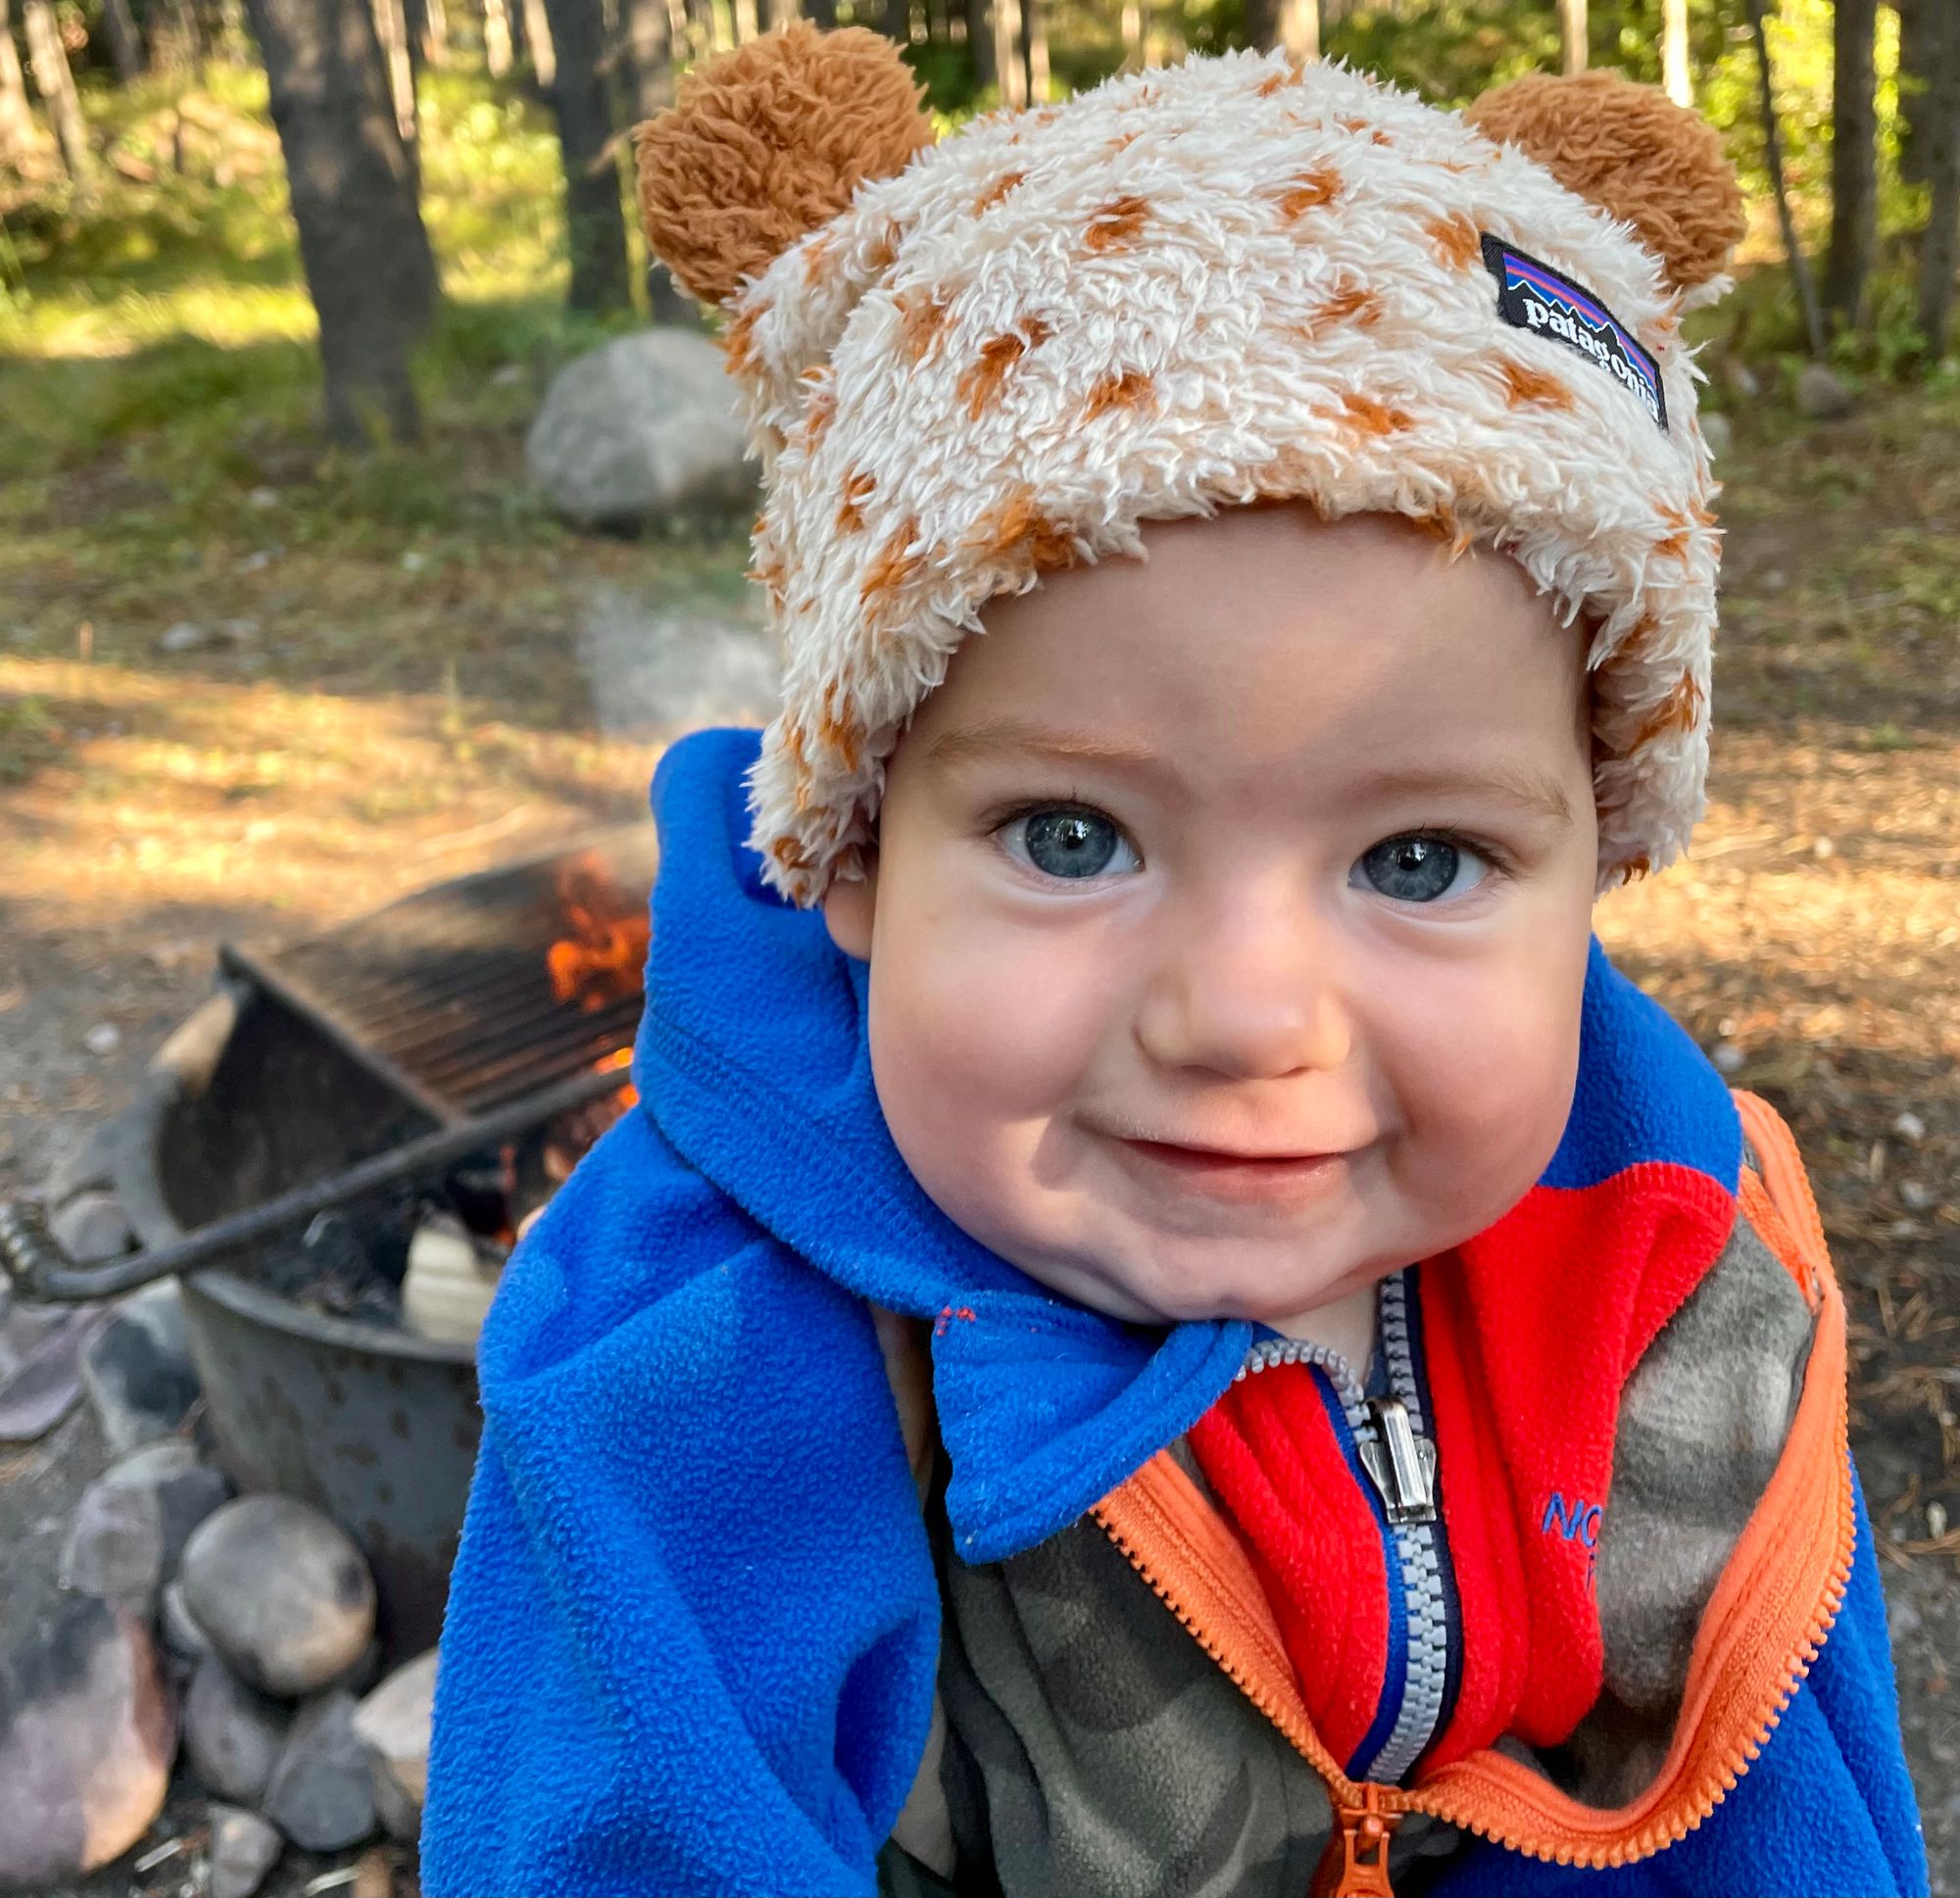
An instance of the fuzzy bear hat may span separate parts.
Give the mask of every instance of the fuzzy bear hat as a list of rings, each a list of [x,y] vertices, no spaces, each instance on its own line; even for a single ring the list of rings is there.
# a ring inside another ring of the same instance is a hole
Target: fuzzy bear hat
[[[1454,116],[1338,66],[1240,54],[1116,78],[1061,105],[983,119],[935,146],[910,74],[882,35],[795,25],[755,40],[684,79],[676,107],[638,130],[640,205],[651,245],[689,293],[725,313],[724,344],[766,481],[755,562],[784,653],[784,703],[750,781],[755,842],[774,887],[804,904],[862,867],[891,749],[992,596],[1030,588],[1045,570],[1140,549],[1140,524],[1263,501],[1307,501],[1326,518],[1384,511],[1511,554],[1591,636],[1600,886],[1661,866],[1681,850],[1703,804],[1718,543],[1682,311],[1720,294],[1742,224],[1740,193],[1712,128],[1653,91],[1608,74],[1519,79]]]

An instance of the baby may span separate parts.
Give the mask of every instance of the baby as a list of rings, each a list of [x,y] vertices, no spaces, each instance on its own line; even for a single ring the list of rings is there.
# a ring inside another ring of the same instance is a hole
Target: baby
[[[1790,1136],[1605,963],[1589,931],[1594,894],[1676,854],[1701,806],[1718,537],[1680,311],[1718,292],[1740,212],[1712,132],[1618,78],[1519,81],[1456,119],[1336,68],[1234,57],[1118,80],[1062,106],[981,122],[936,148],[888,41],[796,26],[709,66],[639,141],[652,243],[725,324],[769,492],[756,550],[785,653],[785,709],[766,734],[703,733],[670,751],[654,785],[663,844],[633,1111],[581,1166],[512,1263],[481,1345],[486,1432],[445,1633],[421,1868],[429,1892],[1894,1892],[1926,1888],[1869,1539],[1844,1442],[1844,1315]]]

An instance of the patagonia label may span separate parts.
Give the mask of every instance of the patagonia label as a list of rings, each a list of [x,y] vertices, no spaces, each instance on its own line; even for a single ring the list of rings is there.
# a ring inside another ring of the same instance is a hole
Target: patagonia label
[[[1498,286],[1498,310],[1505,322],[1562,343],[1609,373],[1639,399],[1665,434],[1668,428],[1664,393],[1655,360],[1595,297],[1564,275],[1491,234],[1482,234],[1483,256]]]

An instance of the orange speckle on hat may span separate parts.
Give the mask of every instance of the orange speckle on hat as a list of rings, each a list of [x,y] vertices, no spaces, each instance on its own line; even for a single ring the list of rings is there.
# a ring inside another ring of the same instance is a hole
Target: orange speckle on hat
[[[1405,431],[1413,426],[1413,419],[1405,411],[1388,406],[1356,392],[1344,391],[1340,399],[1342,408],[1361,434],[1380,436]]]
[[[1481,235],[1475,222],[1467,214],[1459,212],[1427,220],[1423,228],[1442,261],[1448,267],[1461,268],[1480,265],[1482,255]]]
[[[1092,215],[1084,239],[1085,247],[1093,253],[1103,254],[1125,247],[1137,239],[1150,216],[1150,203],[1145,197],[1127,194],[1110,201]]]
[[[1137,409],[1152,403],[1154,399],[1154,381],[1147,372],[1134,368],[1104,375],[1092,388],[1084,406],[1083,420],[1092,420],[1112,411]]]
[[[1282,217],[1289,222],[1297,221],[1309,211],[1335,202],[1343,187],[1343,180],[1338,170],[1322,166],[1300,174],[1278,196],[1277,203]]]
[[[1511,359],[1500,359],[1498,365],[1505,387],[1507,404],[1512,407],[1532,405],[1566,411],[1575,408],[1575,399],[1567,385],[1557,376]]]
[[[924,568],[927,554],[919,542],[920,525],[916,515],[908,515],[893,533],[867,565],[860,583],[860,599],[867,603],[904,585]]]
[[[855,470],[848,475],[843,487],[843,496],[835,518],[838,531],[855,533],[863,530],[864,520],[861,503],[873,492],[876,484],[874,476],[861,470]]]

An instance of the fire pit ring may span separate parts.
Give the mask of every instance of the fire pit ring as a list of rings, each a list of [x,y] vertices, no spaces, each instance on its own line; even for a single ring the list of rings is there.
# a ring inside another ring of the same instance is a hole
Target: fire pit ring
[[[220,1460],[241,1490],[288,1494],[334,1517],[361,1544],[374,1572],[384,1660],[390,1665],[431,1647],[438,1635],[481,1426],[471,1347],[315,1311],[222,1269],[205,1269],[180,1281],[189,1338]],[[169,1243],[231,1200],[248,1204],[261,1182],[275,1181],[295,1154],[295,1138],[262,1140],[224,1179],[192,1180],[188,1205],[182,1153],[209,1138],[198,1128],[240,1099],[285,1093],[285,1107],[304,1125],[330,1101],[332,1121],[355,1128],[368,1112],[400,1112],[365,1073],[322,1037],[295,1062],[286,1021],[276,1042],[261,1033],[264,1000],[242,985],[227,983],[189,1016],[154,1059],[138,1096],[117,1124],[115,1174],[120,1199],[145,1245]]]

